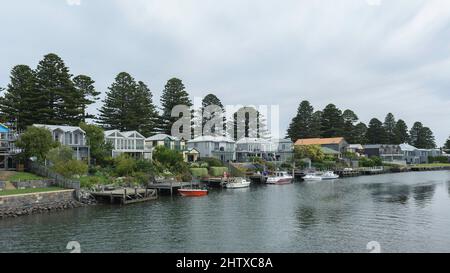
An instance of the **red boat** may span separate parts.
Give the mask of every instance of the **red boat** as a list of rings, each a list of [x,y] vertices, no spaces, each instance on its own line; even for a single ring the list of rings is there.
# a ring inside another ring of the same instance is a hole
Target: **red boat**
[[[178,191],[182,196],[189,197],[195,197],[204,196],[208,194],[208,190],[198,189],[178,189]]]

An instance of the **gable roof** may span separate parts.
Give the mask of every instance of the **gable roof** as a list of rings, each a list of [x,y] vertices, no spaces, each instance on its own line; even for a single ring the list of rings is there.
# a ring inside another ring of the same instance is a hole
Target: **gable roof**
[[[334,144],[338,144],[346,140],[342,137],[336,137],[334,138],[314,138],[302,139],[298,139],[295,143],[295,145],[319,145]]]
[[[55,125],[37,124],[33,124],[34,127],[43,128],[45,128],[51,131],[58,130],[60,130],[64,132],[69,132],[80,131],[83,133],[85,133],[86,132],[79,127],[77,126]]]
[[[136,134],[136,137],[143,138],[145,138],[142,134],[137,131],[125,131],[120,133],[126,137],[130,137],[132,134]]]
[[[219,136],[213,136],[208,135],[204,136],[200,136],[194,139],[188,141],[188,143],[205,142],[220,142],[235,143],[235,141],[227,137]]]
[[[145,139],[148,141],[161,141],[166,139],[167,138],[168,138],[173,141],[177,141],[180,140],[176,137],[170,135],[164,134],[158,134],[154,135]]]

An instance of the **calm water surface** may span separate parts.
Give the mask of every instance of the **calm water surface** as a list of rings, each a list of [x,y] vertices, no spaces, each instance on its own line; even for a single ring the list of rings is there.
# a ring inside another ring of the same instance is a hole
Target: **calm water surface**
[[[122,207],[105,205],[75,209],[60,212],[0,220],[0,252],[68,252],[65,247],[68,241],[79,241],[83,252],[367,252],[366,246],[369,241],[379,241],[382,252],[450,252],[450,171],[391,174],[342,179],[337,181],[297,183],[290,185],[255,186],[248,189],[226,190],[214,190],[206,197],[200,198],[164,197],[152,202]]]

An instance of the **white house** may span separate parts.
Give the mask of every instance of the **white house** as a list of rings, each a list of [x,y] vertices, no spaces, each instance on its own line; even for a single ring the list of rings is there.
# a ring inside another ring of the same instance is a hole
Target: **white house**
[[[248,162],[251,157],[258,157],[263,159],[267,161],[285,161],[292,156],[293,148],[293,144],[291,140],[285,139],[271,139],[269,140],[261,138],[240,138],[236,143],[236,157],[238,162]]]
[[[124,153],[136,158],[142,158],[151,159],[151,149],[147,149],[145,146],[145,137],[137,131],[131,131],[121,132],[118,130],[108,130],[104,132],[105,137],[105,141],[111,144],[113,148],[112,151],[112,158],[116,157]]]
[[[182,151],[186,150],[186,141],[182,138],[181,140],[177,137],[172,136],[165,134],[156,134],[156,135],[149,137],[145,139],[145,143],[147,148],[150,147],[154,148],[158,146],[165,146],[165,147],[173,150]]]
[[[236,151],[236,145],[235,141],[229,138],[221,136],[200,136],[187,142],[188,149],[194,149],[200,153],[200,157],[213,157],[218,159],[224,162],[233,161],[236,159],[235,153]]]
[[[74,151],[74,157],[78,160],[86,160],[88,163],[90,159],[90,151],[89,147],[86,143],[86,132],[79,127],[75,126],[55,125],[36,124],[32,125],[35,127],[48,129],[51,133],[54,140],[59,142],[63,145],[71,147]]]

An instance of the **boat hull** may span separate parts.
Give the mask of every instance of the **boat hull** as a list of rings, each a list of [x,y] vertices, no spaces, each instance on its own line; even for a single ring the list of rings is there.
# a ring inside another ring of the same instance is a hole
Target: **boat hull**
[[[287,184],[291,184],[292,182],[292,178],[285,178],[275,179],[271,179],[269,178],[266,183],[269,184],[280,185]]]
[[[186,197],[197,197],[204,196],[208,194],[208,190],[190,189],[178,189],[179,194]]]
[[[250,186],[250,182],[244,182],[240,183],[229,183],[225,184],[225,188],[229,189],[246,188]]]

